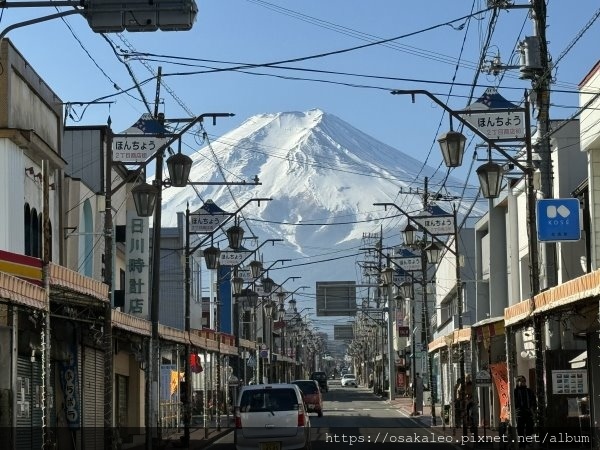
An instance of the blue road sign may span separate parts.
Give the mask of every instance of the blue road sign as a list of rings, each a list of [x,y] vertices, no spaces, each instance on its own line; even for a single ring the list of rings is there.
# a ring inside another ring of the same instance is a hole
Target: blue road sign
[[[563,199],[543,199],[537,200],[537,226],[538,240],[547,242],[568,241],[579,241],[581,236],[581,231],[579,207],[579,200],[574,198],[565,198]]]

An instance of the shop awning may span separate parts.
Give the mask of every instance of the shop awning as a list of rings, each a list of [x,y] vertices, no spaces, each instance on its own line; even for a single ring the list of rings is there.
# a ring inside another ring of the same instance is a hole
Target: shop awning
[[[108,291],[108,285],[92,278],[84,276],[77,272],[53,263],[49,263],[48,267],[49,275],[49,282],[52,289],[64,289],[72,292],[77,295],[81,295],[105,302],[109,302]]]
[[[446,335],[438,337],[428,344],[428,352],[433,352],[442,348],[447,347],[450,345],[456,345],[463,342],[469,342],[471,338],[472,329],[473,328],[469,327],[458,330],[454,330]]]
[[[504,316],[499,316],[480,321],[473,325],[472,326],[473,332],[475,335],[477,341],[481,342],[495,336],[500,336],[504,335],[505,331],[504,322]]]
[[[600,269],[551,288],[535,296],[533,300],[529,299],[520,302],[505,308],[504,313],[505,326],[512,326],[529,319],[535,314],[539,314],[553,310],[557,308],[571,307],[575,303],[582,300],[586,300],[600,295]]]
[[[48,300],[46,292],[43,288],[6,273],[0,272],[0,298],[6,299],[15,304],[16,304],[42,310],[48,309]]]

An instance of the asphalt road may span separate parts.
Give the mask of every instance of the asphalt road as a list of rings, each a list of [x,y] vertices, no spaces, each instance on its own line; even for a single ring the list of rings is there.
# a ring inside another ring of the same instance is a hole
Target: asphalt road
[[[459,436],[446,435],[426,427],[417,419],[411,418],[385,400],[376,396],[366,388],[343,387],[331,382],[329,392],[324,394],[324,415],[320,418],[315,414],[310,414],[312,442],[312,450],[337,450],[341,449],[360,450],[373,449],[377,450],[398,449],[430,449],[434,447],[438,449],[457,449],[461,447]],[[235,450],[232,432],[210,445],[210,450]]]

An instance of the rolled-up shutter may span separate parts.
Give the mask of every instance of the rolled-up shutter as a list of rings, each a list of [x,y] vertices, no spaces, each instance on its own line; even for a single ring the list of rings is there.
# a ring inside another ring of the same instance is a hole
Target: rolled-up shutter
[[[86,450],[104,450],[104,444],[104,353],[91,347],[84,347],[82,364],[83,378],[82,382],[83,428],[82,432],[83,448]]]
[[[30,358],[22,357],[18,357],[17,376],[16,409],[17,420],[16,445],[17,450],[29,450],[38,448],[42,448],[42,407],[41,403],[42,375],[41,364],[38,360],[32,362]]]

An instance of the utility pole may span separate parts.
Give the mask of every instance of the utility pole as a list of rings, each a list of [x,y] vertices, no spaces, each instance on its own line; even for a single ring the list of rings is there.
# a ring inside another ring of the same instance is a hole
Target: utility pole
[[[154,185],[157,190],[153,223],[152,244],[151,299],[150,311],[151,327],[151,336],[149,350],[149,364],[146,372],[148,380],[147,390],[148,394],[147,407],[147,415],[146,448],[150,450],[153,446],[154,437],[160,445],[161,437],[159,398],[160,356],[159,333],[160,289],[160,250],[162,199],[163,150],[160,150],[156,156]],[[162,68],[158,67],[154,115],[154,118],[164,123],[164,117],[159,118],[158,107]]]
[[[113,449],[114,442],[113,411],[113,388],[114,372],[112,326],[112,314],[114,285],[113,248],[113,230],[114,226],[112,212],[112,137],[111,120],[109,116],[107,123],[107,128],[105,148],[105,180],[104,184],[105,202],[104,234],[105,242],[104,257],[105,261],[104,270],[104,281],[108,286],[109,298],[104,310],[104,415],[104,445],[106,449]]]
[[[426,351],[429,391],[430,389],[431,405],[431,409],[432,425],[436,425],[436,413],[435,409],[436,393],[437,389],[434,390],[433,355],[428,350],[429,338],[431,330],[430,321],[430,317],[428,305],[428,296],[427,287],[428,283],[427,274],[428,276],[426,255],[424,249],[421,252],[421,272],[422,270],[421,280],[422,298],[423,304],[422,306],[423,310],[424,346]],[[424,182],[423,207],[427,209],[429,201],[428,182],[428,177],[425,177]]]
[[[532,83],[535,94],[535,104],[537,111],[537,126],[538,136],[537,140],[538,152],[540,157],[541,189],[544,198],[553,198],[553,174],[549,131],[550,77],[549,59],[546,36],[546,5],[545,0],[532,0],[532,15],[535,35],[538,39],[541,71],[533,76]],[[544,320],[538,314],[534,319],[535,359],[536,389],[537,407],[536,411],[538,428],[544,428],[545,412],[544,356],[544,343],[543,334]],[[546,266],[547,288],[557,285],[556,262],[556,243],[545,243],[541,249],[545,255],[543,261]],[[534,291],[533,295],[539,293]]]

